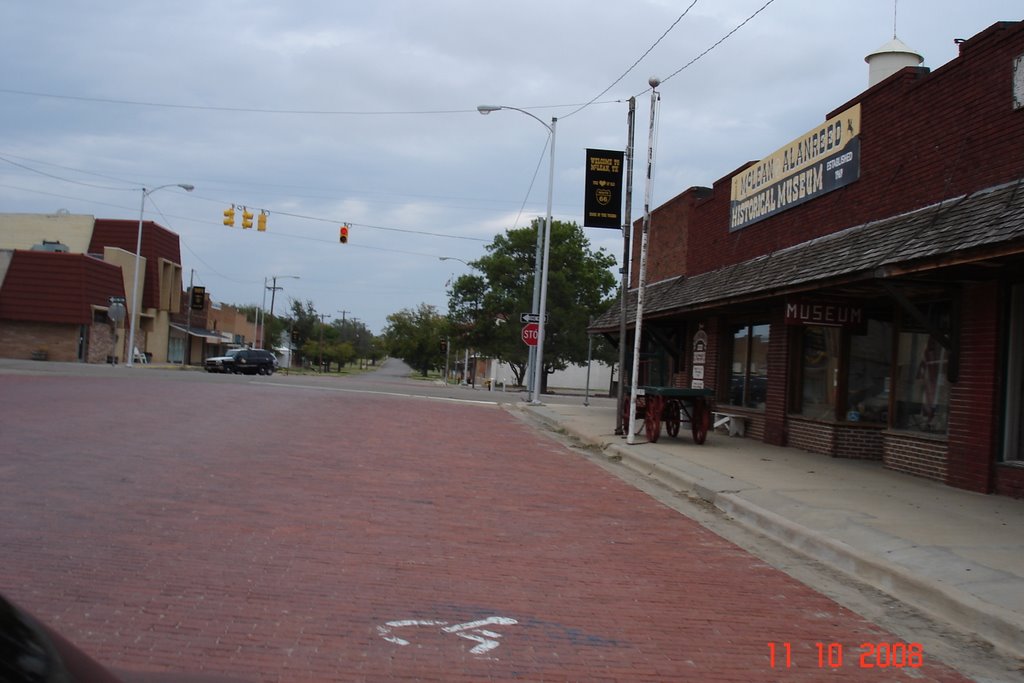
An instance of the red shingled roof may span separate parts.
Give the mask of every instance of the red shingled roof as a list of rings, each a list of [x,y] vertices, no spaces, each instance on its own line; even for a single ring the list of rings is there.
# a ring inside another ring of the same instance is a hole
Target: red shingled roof
[[[125,296],[120,267],[86,255],[37,251],[15,250],[0,292],[0,319],[51,322],[74,324],[88,324],[93,320],[91,305],[107,307],[111,296]]]

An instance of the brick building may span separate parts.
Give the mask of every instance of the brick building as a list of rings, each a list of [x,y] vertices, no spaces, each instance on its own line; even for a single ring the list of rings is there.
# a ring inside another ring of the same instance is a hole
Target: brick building
[[[125,298],[127,311],[132,311],[132,288],[139,223],[135,220],[114,220],[72,215],[0,214],[0,265],[0,352],[9,357],[47,357],[52,360],[102,362],[112,355],[121,360],[127,358],[125,321],[113,325],[106,316],[112,295]],[[136,347],[155,362],[167,362],[171,337],[169,322],[171,312],[178,312],[181,302],[181,271],[178,235],[149,220],[142,227],[139,322],[136,334]],[[50,250],[32,251],[38,245]]]
[[[115,355],[119,328],[106,316],[111,297],[125,297],[120,268],[83,254],[24,250],[0,251],[0,348],[5,357],[62,361],[104,362],[110,356]]]
[[[912,66],[901,69],[826,115],[825,123],[764,159],[746,164],[708,188],[692,187],[652,212],[640,383],[713,388],[718,408],[743,418],[748,436],[834,456],[879,459],[887,467],[972,490],[1024,497],[1024,82],[1024,22],[1000,22],[960,45],[960,56],[935,71]],[[592,332],[618,334],[618,308],[592,323]],[[635,316],[636,289],[629,302]]]

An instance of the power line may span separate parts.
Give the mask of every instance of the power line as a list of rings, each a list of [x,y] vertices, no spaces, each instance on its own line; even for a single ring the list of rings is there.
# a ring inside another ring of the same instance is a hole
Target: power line
[[[253,206],[254,209],[262,209],[267,212],[307,220],[311,220],[336,224],[345,223],[362,227],[384,231],[463,240],[485,242],[489,240],[476,237],[447,234],[435,232],[357,223],[350,221],[338,220],[273,210],[266,207],[259,207]],[[123,188],[97,185],[51,174],[11,160],[0,155],[0,161],[4,161],[17,167],[52,179],[92,188],[117,191],[137,191],[144,186],[140,183],[133,187]],[[233,202],[204,197],[196,197],[199,199],[220,204],[229,204]],[[76,198],[66,196],[62,198],[72,199]]]
[[[675,27],[689,12],[697,2],[699,0],[693,0],[691,3],[683,12],[628,69],[614,81],[602,91],[588,102],[577,109],[561,117],[563,119],[567,118],[588,107],[621,81],[639,65],[641,61],[647,57],[654,49]]]
[[[280,109],[249,107],[238,107],[141,101],[125,99],[105,98],[0,88],[0,93],[22,96],[86,102],[112,105],[235,113],[312,116],[391,116],[414,115],[445,115],[471,113],[477,113],[477,108],[459,109],[414,110],[326,110]],[[579,103],[536,105],[529,109],[553,109],[579,107]],[[615,101],[599,102],[590,101],[584,105],[616,103]]]
[[[139,188],[129,188],[105,186],[84,182],[62,177],[42,171],[14,161],[6,157],[0,156],[0,160],[19,168],[47,177],[65,182],[97,189],[101,189],[115,191],[137,190]]]
[[[752,14],[709,47],[678,69],[661,80],[661,85],[691,66],[709,53],[725,41],[759,14],[776,0],[769,0]],[[636,94],[637,97],[649,91],[650,87]]]

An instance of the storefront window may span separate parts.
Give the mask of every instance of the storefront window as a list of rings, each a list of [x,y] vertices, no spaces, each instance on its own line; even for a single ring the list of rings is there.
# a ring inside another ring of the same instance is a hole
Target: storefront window
[[[945,434],[947,430],[950,385],[947,378],[948,350],[934,337],[925,330],[907,324],[900,330],[897,353],[897,381],[894,428],[940,434]],[[922,307],[934,327],[948,334],[949,328],[949,304],[933,304]]]
[[[766,400],[767,378],[767,359],[770,336],[770,326],[766,324],[734,326],[732,333],[732,361],[731,365],[728,404],[764,410]]]
[[[806,417],[816,419],[835,419],[842,330],[836,327],[818,326],[811,325],[803,328],[802,359],[802,405],[801,414]]]
[[[847,420],[883,424],[887,424],[888,420],[891,359],[892,324],[875,320],[869,320],[866,334],[851,336],[849,370],[847,392]]]

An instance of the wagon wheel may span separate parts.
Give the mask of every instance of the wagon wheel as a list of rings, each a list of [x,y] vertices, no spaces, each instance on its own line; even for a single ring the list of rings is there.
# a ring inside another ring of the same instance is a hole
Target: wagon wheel
[[[680,429],[680,425],[681,421],[680,414],[681,407],[679,401],[672,399],[667,401],[663,417],[664,418],[666,430],[669,436],[673,437],[677,437]]]
[[[636,400],[636,414],[635,412],[636,421],[633,425],[629,426],[630,403],[628,399],[624,400],[622,406],[623,406],[622,423],[627,428],[627,433],[630,431],[635,435],[640,433],[644,426],[645,404],[645,397],[639,395]]]
[[[647,438],[650,443],[656,443],[660,437],[661,425],[661,420],[664,407],[663,400],[658,396],[648,398],[649,403],[645,411],[644,425]]]
[[[703,398],[698,398],[693,405],[691,419],[692,435],[695,443],[699,444],[703,444],[706,439],[710,424],[710,411]]]

